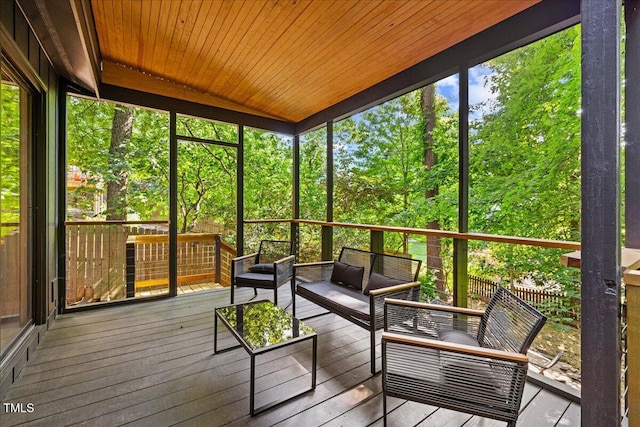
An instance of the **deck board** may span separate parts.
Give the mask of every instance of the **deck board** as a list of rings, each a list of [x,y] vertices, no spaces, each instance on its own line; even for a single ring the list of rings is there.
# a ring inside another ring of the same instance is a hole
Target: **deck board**
[[[143,304],[120,306],[59,316],[3,400],[7,402],[34,403],[34,413],[2,414],[2,427],[15,425],[46,426],[78,425],[99,426],[131,425],[140,426],[211,426],[234,425],[263,426],[342,426],[382,426],[382,388],[380,375],[370,376],[369,332],[333,314],[306,319],[318,334],[318,365],[316,390],[252,418],[249,414],[249,356],[241,349],[213,354],[213,307],[229,304],[229,289],[216,289]],[[310,383],[311,347],[307,341],[256,357],[256,406],[308,387]],[[580,406],[537,386],[526,384],[518,426],[563,425],[580,425]],[[394,398],[388,398],[389,426],[504,426],[504,423]],[[298,297],[297,316],[304,317],[322,312],[320,308]],[[219,348],[235,345],[236,341],[224,327],[219,327]],[[239,302],[252,297],[252,290],[244,289],[238,292]],[[269,298],[272,292],[259,292],[260,297]]]

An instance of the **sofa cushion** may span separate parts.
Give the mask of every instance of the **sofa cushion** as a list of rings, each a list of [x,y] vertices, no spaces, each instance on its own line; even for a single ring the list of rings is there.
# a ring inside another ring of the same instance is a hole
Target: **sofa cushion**
[[[325,281],[321,282],[301,283],[297,284],[297,294],[330,310],[337,313],[367,321],[370,321],[369,304],[369,298],[355,289]]]
[[[339,284],[351,287],[360,291],[362,290],[362,283],[364,272],[364,267],[355,266],[343,263],[339,261],[335,261],[332,270],[331,281]]]
[[[253,273],[269,273],[273,274],[274,272],[274,264],[272,263],[258,263],[260,264],[251,265],[253,266],[249,267],[249,271]]]
[[[376,273],[372,273],[369,277],[368,283],[362,292],[366,295],[369,295],[369,291],[377,289],[384,288],[401,284],[406,283],[406,282]]]

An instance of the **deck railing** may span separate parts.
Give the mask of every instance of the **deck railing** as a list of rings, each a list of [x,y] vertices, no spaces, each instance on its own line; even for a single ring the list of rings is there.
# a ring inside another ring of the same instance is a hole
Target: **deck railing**
[[[212,233],[189,233],[178,235],[178,252],[177,259],[178,275],[177,280],[179,284],[218,283],[224,286],[230,286],[231,270],[231,259],[235,256],[236,252],[234,248],[222,241],[220,234]],[[154,235],[135,235],[129,236],[126,243],[127,251],[127,296],[134,296],[139,289],[169,285],[168,271],[169,257],[169,237],[166,233]]]
[[[154,288],[159,289],[168,284],[168,223],[155,221],[136,222],[118,221],[70,221],[65,223],[66,229],[66,302],[67,306],[93,302],[110,301],[135,296],[138,290]],[[230,270],[231,260],[235,255],[235,249],[210,233],[178,235],[178,284],[215,282],[227,287],[230,283]],[[127,260],[127,244],[128,240],[132,246],[134,258]],[[127,280],[128,269],[136,272],[132,282]]]

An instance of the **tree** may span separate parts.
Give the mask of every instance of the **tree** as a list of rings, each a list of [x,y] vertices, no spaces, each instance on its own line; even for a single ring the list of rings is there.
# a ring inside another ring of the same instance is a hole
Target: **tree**
[[[423,140],[424,152],[423,161],[425,172],[428,174],[433,167],[438,163],[438,158],[434,141],[434,136],[433,132],[436,126],[436,100],[435,85],[432,84],[422,89],[421,94],[421,106],[423,125],[424,129],[423,134]],[[426,262],[428,270],[434,273],[436,290],[441,296],[445,294],[446,287],[443,263],[441,254],[442,250],[441,238],[438,236],[427,236],[426,241]],[[435,185],[428,186],[425,190],[425,199],[430,199],[436,197],[439,193],[439,188],[436,182]],[[440,230],[439,218],[435,217],[430,217],[426,225],[426,229]]]
[[[108,102],[102,102],[76,96],[69,96],[67,122],[67,172],[79,175],[80,188],[67,190],[67,210],[70,217],[85,219],[114,219],[149,220],[166,219],[168,215],[168,142],[169,136],[168,115],[145,109],[121,106]],[[95,210],[104,201],[108,203],[100,210]]]
[[[238,126],[202,119],[179,116],[177,130],[180,135],[200,138],[210,142],[179,141],[177,178],[178,182],[178,221],[180,234],[190,232],[206,219],[209,224],[213,223],[221,228],[226,240],[231,243],[235,243],[236,210],[237,149],[223,144],[238,142]],[[212,232],[220,230],[203,230]]]
[[[123,221],[127,219],[127,200],[126,193],[130,172],[127,160],[131,138],[133,123],[133,108],[118,104],[115,105],[111,131],[111,139],[108,154],[108,166],[109,172],[106,177],[107,188],[106,199],[106,216],[107,220],[118,220]]]
[[[496,98],[476,106],[476,111],[483,110],[486,114],[471,124],[470,159],[470,226],[472,230],[496,234],[570,240],[579,240],[580,202],[580,27],[574,27],[492,60],[484,65],[489,71],[487,85]],[[543,257],[541,248],[531,248],[493,245],[490,259],[486,264],[501,276],[518,278],[540,272],[554,273],[559,257],[558,251],[549,251]]]
[[[301,136],[300,141],[300,205],[301,217],[306,219],[321,220],[326,220],[326,195],[327,173],[326,169],[327,155],[326,140],[327,142],[326,128],[322,127]]]
[[[379,224],[386,224],[411,227],[416,225],[419,221],[423,199],[418,186],[422,172],[420,159],[422,154],[420,140],[420,114],[419,93],[414,92],[390,101],[366,112],[355,118],[346,119],[336,124],[335,135],[336,142],[335,153],[335,179],[336,195],[335,216],[342,221]],[[398,249],[406,251],[407,243],[405,238],[398,242]]]

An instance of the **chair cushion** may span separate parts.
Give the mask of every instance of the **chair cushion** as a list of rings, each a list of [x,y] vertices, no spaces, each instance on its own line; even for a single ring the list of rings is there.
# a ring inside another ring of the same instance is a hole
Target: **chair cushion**
[[[369,306],[369,300],[367,296],[352,288],[329,282],[323,281],[322,282],[300,283],[297,286],[297,294],[334,312],[340,313],[366,321],[370,321]]]
[[[441,354],[440,365],[445,381],[453,386],[461,387],[465,387],[470,394],[477,393],[493,392],[498,388],[494,376],[493,368],[488,359],[481,361],[476,359],[464,360]]]
[[[488,359],[475,357],[471,359],[466,359],[461,355],[448,354],[441,353],[440,367],[446,381],[454,385],[459,385],[464,384],[468,387],[470,392],[491,391],[498,387],[493,377],[493,369]],[[437,332],[440,340],[454,344],[459,344],[480,347],[478,341],[470,335],[460,330],[445,330]]]
[[[260,264],[251,265],[253,266],[249,267],[249,271],[255,273],[269,273],[273,274],[274,272],[274,264],[272,263],[258,263]]]
[[[360,291],[362,290],[362,282],[364,274],[364,267],[355,266],[343,263],[339,261],[335,261],[332,270],[331,281],[339,284],[351,287]]]
[[[371,290],[379,289],[406,283],[406,282],[376,273],[372,273],[369,277],[368,283],[363,291],[364,295],[368,295]]]
[[[255,273],[250,272],[246,273],[240,274],[235,278],[235,285],[240,287],[244,286],[271,289],[275,289],[274,281],[274,277],[273,273],[269,274],[263,273]]]
[[[462,331],[458,330],[438,330],[438,338],[442,341],[448,342],[456,344],[460,344],[478,347],[480,347],[480,345],[476,339],[470,335]]]

